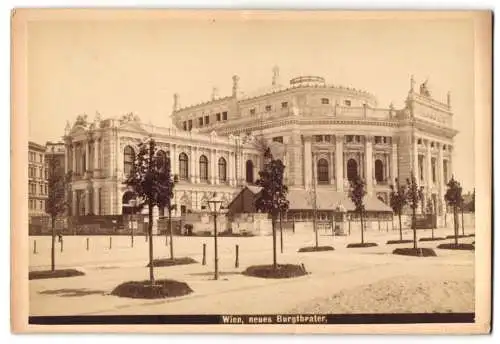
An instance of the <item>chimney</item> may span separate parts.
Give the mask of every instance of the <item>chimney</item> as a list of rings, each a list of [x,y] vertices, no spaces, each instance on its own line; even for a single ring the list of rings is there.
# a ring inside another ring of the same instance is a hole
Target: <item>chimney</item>
[[[175,93],[173,96],[173,111],[177,111],[179,108],[179,94]]]
[[[272,72],[273,70],[272,86],[277,86],[279,83],[279,68],[278,66],[274,66]]]
[[[232,78],[233,82],[232,95],[233,97],[237,97],[239,89],[238,83],[239,81],[239,77],[236,75],[235,74]]]
[[[219,98],[218,89],[215,87],[213,87],[212,92],[212,97],[211,95],[212,100],[215,100]]]
[[[411,75],[410,84],[410,92],[413,92],[415,87],[415,80],[413,75]]]

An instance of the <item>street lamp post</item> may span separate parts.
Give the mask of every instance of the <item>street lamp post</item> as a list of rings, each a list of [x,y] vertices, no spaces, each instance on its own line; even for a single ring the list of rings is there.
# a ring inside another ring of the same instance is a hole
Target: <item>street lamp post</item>
[[[215,268],[214,276],[214,280],[218,280],[218,250],[217,237],[218,239],[217,232],[217,217],[222,207],[222,200],[218,199],[214,193],[214,197],[210,200],[208,200],[208,204],[211,212],[214,217],[214,270]]]

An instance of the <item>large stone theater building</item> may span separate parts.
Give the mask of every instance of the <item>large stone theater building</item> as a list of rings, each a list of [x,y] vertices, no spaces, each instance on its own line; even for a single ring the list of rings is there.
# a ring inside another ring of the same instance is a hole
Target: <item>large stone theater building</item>
[[[326,83],[321,76],[304,76],[293,78],[286,86],[280,85],[279,70],[275,67],[269,87],[252,94],[241,92],[238,76],[233,76],[232,95],[219,97],[215,88],[210,101],[181,108],[179,95],[175,94],[171,128],[163,128],[145,124],[132,114],[116,118],[101,119],[98,114],[92,121],[80,115],[73,125],[67,125],[64,139],[66,146],[66,169],[74,172],[71,197],[72,215],[102,215],[121,214],[128,201],[127,191],[123,182],[132,165],[139,143],[151,135],[159,144],[160,153],[170,157],[172,169],[179,181],[175,189],[174,203],[178,205],[174,217],[189,210],[198,211],[214,191],[223,196],[226,203],[230,202],[243,186],[255,183],[262,163],[262,155],[255,142],[267,141],[275,154],[284,161],[286,168],[285,180],[291,190],[310,190],[314,185],[319,193],[326,191],[346,195],[350,180],[358,174],[365,180],[369,197],[388,203],[391,184],[398,178],[404,181],[413,170],[420,186],[424,186],[427,201],[431,201],[441,216],[445,208],[444,199],[446,181],[451,177],[452,165],[453,139],[457,132],[453,128],[453,117],[449,93],[442,102],[431,94],[425,82],[419,85],[411,77],[404,107],[398,110],[391,105],[384,107],[379,105],[374,95],[367,92]]]

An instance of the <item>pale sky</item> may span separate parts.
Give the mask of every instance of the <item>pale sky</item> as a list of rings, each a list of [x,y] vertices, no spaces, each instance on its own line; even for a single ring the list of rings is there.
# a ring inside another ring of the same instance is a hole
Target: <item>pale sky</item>
[[[450,90],[454,115],[454,126],[459,132],[455,139],[454,174],[467,191],[473,189],[474,171],[473,143],[474,121],[473,22],[463,20],[433,21],[386,20],[356,21],[265,21],[245,20],[237,21],[207,20],[175,21],[39,21],[28,25],[28,103],[30,140],[43,144],[48,140],[58,140],[63,135],[66,121],[73,122],[78,114],[87,113],[92,120],[97,110],[105,118],[132,112],[140,116],[142,121],[164,126],[169,126],[173,92],[179,93],[182,106],[209,100],[213,86],[218,87],[220,96],[231,95],[232,75],[240,75],[240,89],[248,92],[271,84],[273,65],[279,65],[281,82],[288,83],[289,79],[301,75],[316,75],[324,77],[327,82],[366,90],[376,95],[380,107],[388,107],[391,100],[397,108],[402,107],[410,84],[410,74],[414,75],[418,85],[427,79],[433,97],[444,102]]]

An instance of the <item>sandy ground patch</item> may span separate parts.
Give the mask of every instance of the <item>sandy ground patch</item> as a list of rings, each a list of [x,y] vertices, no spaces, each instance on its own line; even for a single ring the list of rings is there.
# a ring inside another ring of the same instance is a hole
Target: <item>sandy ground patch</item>
[[[300,306],[292,311],[299,313],[423,313],[470,312],[474,312],[474,279],[449,280],[442,278],[425,279],[421,276],[405,275],[387,279],[348,290],[343,290],[327,298],[321,298]]]

